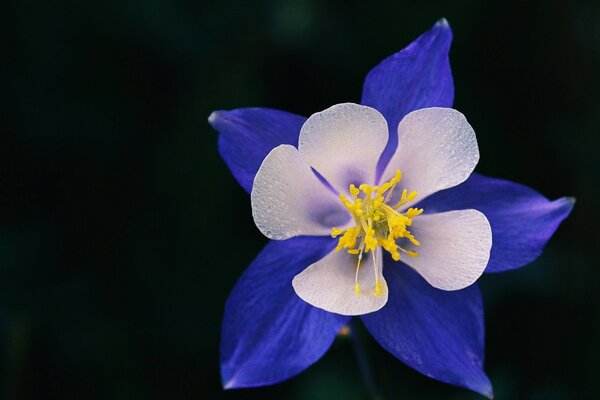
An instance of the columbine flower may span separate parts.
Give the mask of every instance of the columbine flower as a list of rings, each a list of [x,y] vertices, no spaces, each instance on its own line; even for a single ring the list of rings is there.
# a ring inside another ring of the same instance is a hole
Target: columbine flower
[[[472,173],[480,157],[474,132],[462,114],[452,108],[453,86],[448,59],[451,31],[444,19],[402,51],[385,60],[367,75],[361,104],[338,104],[307,119],[281,111],[254,108],[214,112],[209,120],[219,132],[219,151],[239,182],[251,195],[252,211],[257,227],[271,240],[239,280],[227,302],[222,333],[222,376],[225,388],[261,386],[276,383],[296,375],[320,358],[350,317],[359,315],[370,333],[387,350],[408,365],[430,377],[492,396],[491,384],[483,371],[483,313],[480,293],[475,281],[484,272],[498,272],[518,268],[534,260],[554,231],[571,210],[574,201],[564,198],[552,202],[525,186]]]

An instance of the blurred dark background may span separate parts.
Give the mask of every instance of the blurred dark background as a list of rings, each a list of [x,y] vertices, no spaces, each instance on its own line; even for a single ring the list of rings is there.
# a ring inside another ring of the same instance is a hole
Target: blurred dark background
[[[476,130],[482,156],[478,172],[529,184],[551,198],[569,194],[578,197],[574,212],[549,243],[543,256],[525,269],[482,278],[487,326],[486,369],[494,384],[497,399],[599,399],[600,317],[598,242],[600,191],[599,141],[600,111],[600,3],[596,1],[466,1],[441,2],[389,1],[162,1],[154,0],[62,2],[8,0],[0,5],[2,59],[0,66],[2,106],[0,112],[0,398],[15,399],[266,399],[366,399],[350,343],[340,339],[320,362],[296,378],[272,388],[222,392],[219,379],[218,346],[224,302],[239,275],[266,241],[252,223],[249,198],[234,180],[216,152],[217,135],[206,122],[211,110],[264,105],[307,115],[343,101],[359,102],[363,78],[370,69],[446,16],[455,31],[451,57],[456,87],[455,107],[465,113]],[[368,356],[385,399],[479,399],[476,394],[433,381],[407,368],[365,336]],[[235,251],[230,250],[232,227],[237,233]],[[514,221],[514,235],[519,235],[519,221]]]

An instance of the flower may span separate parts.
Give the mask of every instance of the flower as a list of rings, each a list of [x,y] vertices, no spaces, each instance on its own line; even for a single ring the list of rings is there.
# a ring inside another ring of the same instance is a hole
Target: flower
[[[367,330],[386,350],[411,367],[432,378],[492,396],[492,385],[483,370],[484,328],[481,295],[475,280],[484,272],[499,272],[522,267],[535,259],[574,204],[570,197],[550,201],[526,186],[473,173],[479,155],[475,133],[462,114],[451,108],[454,91],[448,56],[452,33],[445,19],[404,49],[383,61],[370,72],[365,80],[361,104],[342,103],[306,118],[278,110],[253,108],[214,112],[208,120],[219,133],[219,151],[240,184],[251,194],[252,213],[259,231],[272,239],[240,278],[227,301],[222,329],[221,369],[224,388],[252,387],[277,383],[298,374],[319,359],[352,316],[360,316]]]

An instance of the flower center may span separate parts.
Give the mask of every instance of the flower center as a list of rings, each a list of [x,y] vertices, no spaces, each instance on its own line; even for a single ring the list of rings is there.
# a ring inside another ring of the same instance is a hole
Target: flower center
[[[331,236],[335,238],[341,235],[336,250],[347,249],[348,253],[358,255],[355,282],[355,294],[360,295],[361,290],[358,280],[358,273],[363,253],[372,253],[376,284],[374,289],[375,295],[381,295],[382,289],[378,274],[375,252],[379,246],[389,252],[395,261],[400,260],[400,251],[412,257],[419,256],[416,251],[404,249],[395,240],[404,238],[416,246],[421,245],[406,227],[412,226],[412,219],[422,213],[424,209],[410,208],[403,212],[397,211],[403,205],[415,199],[417,193],[413,191],[409,193],[404,188],[398,202],[392,205],[388,204],[394,190],[401,179],[402,175],[400,170],[396,170],[395,176],[389,181],[380,186],[361,184],[358,188],[353,184],[348,187],[353,200],[348,199],[345,195],[340,194],[341,201],[355,220],[355,226],[346,229],[332,228]]]

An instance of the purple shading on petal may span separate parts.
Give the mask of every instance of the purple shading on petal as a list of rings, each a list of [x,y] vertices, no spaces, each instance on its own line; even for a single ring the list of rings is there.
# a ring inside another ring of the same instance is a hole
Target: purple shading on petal
[[[420,202],[417,206],[422,207],[428,212],[438,212],[461,209],[477,209],[486,215],[492,228],[492,246],[490,258],[485,272],[500,272],[521,267],[535,260],[541,253],[545,245],[563,220],[568,216],[574,206],[574,199],[566,197],[551,201],[527,186],[500,179],[486,177],[475,173],[461,185],[436,193]]]
[[[435,24],[433,28],[423,34],[401,51],[387,58],[369,72],[364,82],[362,98],[362,104],[370,106],[380,111],[387,120],[389,128],[389,142],[380,159],[377,170],[379,177],[396,148],[398,140],[397,127],[402,118],[411,111],[428,107],[452,107],[454,95],[454,88],[448,55],[452,38],[452,31],[446,20],[442,19]]]
[[[243,188],[250,194],[254,177],[266,155],[274,148],[282,144],[290,144],[297,147],[300,130],[306,118],[285,111],[263,108],[242,108],[229,111],[214,111],[209,118],[210,125],[220,133],[218,144],[220,153],[234,176]]]
[[[226,303],[221,340],[221,372],[223,385],[227,389],[269,385],[283,381],[299,373],[314,363],[328,350],[340,328],[348,322],[349,318],[318,309],[301,300],[292,289],[292,280],[295,275],[330,252],[336,242],[329,237],[300,237],[281,241],[271,241],[251,264],[236,284]]]
[[[393,262],[387,257],[384,271],[389,287],[389,301],[379,312],[365,315],[361,317],[367,329],[378,342],[388,351],[409,366],[427,376],[443,382],[467,388],[491,398],[492,394],[491,384],[483,370],[484,348],[484,325],[482,300],[478,286],[475,284],[458,291],[445,291],[434,288],[412,269],[404,264]]]

